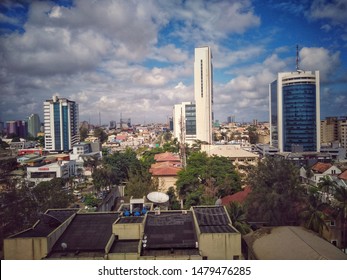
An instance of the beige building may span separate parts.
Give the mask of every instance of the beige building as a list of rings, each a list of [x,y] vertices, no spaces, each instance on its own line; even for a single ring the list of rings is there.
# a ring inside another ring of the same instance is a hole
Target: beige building
[[[249,164],[254,165],[258,162],[259,156],[259,155],[253,153],[242,149],[240,145],[201,145],[201,150],[202,152],[206,152],[208,156],[213,156],[213,155],[217,156],[226,157],[230,159],[236,167],[244,166]]]
[[[324,143],[328,143],[339,142],[343,148],[347,148],[347,117],[327,117],[326,119],[321,121],[321,142]]]
[[[186,210],[168,211],[158,210],[152,211],[148,208],[138,216],[126,216],[123,211],[113,212],[81,213],[76,209],[62,209],[48,210],[32,228],[9,237],[4,240],[4,256],[6,260],[68,259],[111,260],[124,260],[128,259],[137,260],[169,260],[179,259],[186,260],[217,259],[226,260],[241,259],[241,234],[233,227],[226,210],[223,206],[201,206]]]

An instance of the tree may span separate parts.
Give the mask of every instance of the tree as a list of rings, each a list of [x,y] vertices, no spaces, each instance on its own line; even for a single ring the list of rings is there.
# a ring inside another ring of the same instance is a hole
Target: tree
[[[97,191],[99,191],[106,188],[107,187],[118,183],[118,181],[117,174],[109,167],[102,167],[104,168],[99,168],[95,170],[92,174],[93,184]]]
[[[83,126],[81,126],[79,131],[80,133],[80,140],[81,142],[85,140],[88,136],[88,132],[89,132],[88,128],[87,128]]]
[[[339,215],[341,219],[341,233],[342,247],[345,253],[346,251],[347,244],[346,235],[346,231],[347,211],[347,190],[344,186],[336,185],[334,192],[334,196],[337,202],[337,207],[339,210]]]
[[[249,138],[249,142],[252,144],[256,144],[258,141],[258,137],[257,130],[256,126],[252,125],[250,126],[248,126],[247,129]]]
[[[169,201],[170,209],[173,210],[177,210],[181,209],[181,206],[177,198],[176,193],[174,187],[169,187],[169,188],[166,194],[169,196]]]
[[[94,137],[98,137],[101,143],[107,142],[106,141],[108,137],[105,131],[100,127],[96,127],[94,130]]]
[[[257,166],[250,171],[247,177],[247,182],[251,189],[252,190],[246,201],[247,212],[247,216],[253,220],[263,221],[272,226],[276,226],[298,224],[299,220],[298,217],[305,193],[304,187],[300,184],[299,171],[291,162],[281,158],[276,158],[266,157],[263,161],[259,162]]]
[[[63,178],[54,178],[49,181],[40,182],[32,191],[33,195],[38,205],[38,212],[44,212],[48,209],[53,208],[64,208],[68,207],[70,203],[72,203],[74,199],[72,194],[68,194],[63,188],[66,182]]]
[[[125,152],[116,152],[110,155],[103,158],[103,167],[107,169],[113,177],[112,181],[114,185],[115,184],[119,184],[129,179],[129,174],[133,172],[141,169],[141,163],[136,154],[132,149],[128,148]]]
[[[307,201],[306,206],[299,215],[303,219],[304,225],[305,227],[322,235],[324,229],[328,230],[325,220],[328,217],[324,214],[323,210],[329,206],[325,203],[321,203],[321,198],[319,194],[316,189],[311,188],[307,197]]]
[[[325,176],[321,178],[320,179],[318,185],[319,190],[321,190],[324,194],[324,199],[326,199],[328,198],[330,194],[332,194],[337,185],[335,184],[337,183],[332,180],[331,180],[329,176]]]
[[[150,192],[157,191],[158,189],[158,181],[154,180],[151,179],[151,175],[150,174],[147,170],[143,169],[141,170],[134,171],[136,170],[134,170],[130,172],[129,177],[126,182],[125,192],[126,196],[130,197],[132,196],[136,198],[142,198],[143,196],[147,196]]]
[[[99,154],[95,154],[91,156],[83,156],[83,166],[91,169],[91,174],[93,174],[93,173],[97,167],[100,163],[100,156]]]
[[[246,212],[243,206],[238,202],[232,201],[234,202],[230,202],[228,206],[226,207],[231,220],[234,227],[243,235],[247,234],[247,233],[251,232],[251,228],[249,224],[247,223],[246,218]]]
[[[208,157],[206,153],[194,152],[187,158],[187,167],[178,173],[176,184],[180,197],[185,200],[185,206],[188,207],[192,205],[198,205],[204,203],[213,204],[217,197],[233,194],[241,189],[241,182],[239,174],[237,173],[230,160],[224,157],[220,157],[216,156]]]

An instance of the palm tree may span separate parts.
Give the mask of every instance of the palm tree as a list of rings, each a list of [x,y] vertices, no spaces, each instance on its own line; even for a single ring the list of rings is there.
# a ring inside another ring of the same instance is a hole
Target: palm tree
[[[324,214],[323,209],[329,206],[326,204],[321,202],[321,200],[317,192],[312,192],[312,190],[309,194],[307,207],[301,212],[299,216],[303,219],[305,227],[318,233],[322,236],[323,232],[324,229],[328,230],[328,226],[326,225],[325,220],[327,216],[328,215]]]
[[[233,225],[242,235],[244,235],[250,232],[251,232],[251,228],[249,224],[247,223],[246,218],[246,213],[243,206],[239,203],[234,201],[232,203],[231,201],[227,207],[227,210]]]
[[[318,184],[318,188],[325,194],[325,198],[328,198],[329,195],[333,193],[333,191],[336,187],[337,186],[335,181],[333,181],[329,176],[325,176],[321,178],[320,179]]]

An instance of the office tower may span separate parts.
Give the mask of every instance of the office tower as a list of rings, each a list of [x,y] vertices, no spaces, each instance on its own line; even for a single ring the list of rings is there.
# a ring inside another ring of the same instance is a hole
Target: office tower
[[[183,103],[174,105],[173,114],[173,136],[181,143],[193,144],[196,139],[196,105],[191,102],[181,102]]]
[[[8,137],[12,135],[16,135],[17,136],[18,134],[17,129],[17,125],[16,121],[7,121],[6,124],[6,133]]]
[[[79,126],[78,128],[79,121],[78,104],[65,98],[59,98],[54,95],[52,100],[47,100],[44,103],[44,121],[45,143],[45,149],[49,151],[55,151],[59,152],[64,151],[68,151],[72,150],[73,145],[79,143],[80,139],[79,132]]]
[[[199,140],[204,141],[210,144],[212,143],[212,132],[213,116],[212,112],[213,96],[213,77],[212,60],[212,56],[211,51],[209,47],[200,47],[195,49],[194,76],[194,90],[196,109],[196,138]]]
[[[39,116],[36,114],[31,114],[28,118],[28,132],[31,137],[37,137],[38,132],[40,132],[41,125]]]
[[[6,130],[7,136],[14,137],[12,136],[16,136],[22,138],[26,138],[27,136],[27,125],[25,121],[18,120],[16,121],[7,121],[6,124]]]
[[[291,152],[293,148],[297,151],[315,151],[319,152],[320,148],[320,84],[319,71],[303,71],[298,69],[294,72],[278,73],[278,78],[269,85],[269,99],[270,123],[271,127],[270,132],[270,144],[278,148],[280,152]]]

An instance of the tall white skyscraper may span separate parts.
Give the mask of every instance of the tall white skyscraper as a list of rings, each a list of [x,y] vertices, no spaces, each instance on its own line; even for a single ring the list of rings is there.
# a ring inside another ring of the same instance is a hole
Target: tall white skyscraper
[[[204,141],[210,144],[212,143],[212,133],[213,115],[212,111],[213,97],[213,79],[212,56],[211,49],[208,47],[200,47],[195,49],[194,76],[194,90],[196,109],[196,138],[199,140]]]
[[[65,98],[59,98],[54,95],[52,100],[47,100],[44,103],[44,121],[45,143],[45,149],[49,151],[68,151],[72,150],[73,145],[79,143],[80,139],[79,130],[79,119],[78,104]]]
[[[308,71],[299,70],[292,72],[278,73],[278,78],[269,85],[269,101],[270,123],[271,127],[270,134],[270,144],[278,148],[280,152],[303,151],[320,151],[320,84],[319,71]]]

